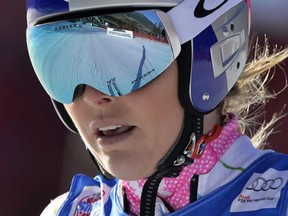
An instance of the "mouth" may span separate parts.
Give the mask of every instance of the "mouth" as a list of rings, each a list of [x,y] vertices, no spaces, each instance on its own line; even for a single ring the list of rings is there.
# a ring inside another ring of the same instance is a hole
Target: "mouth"
[[[112,137],[121,135],[125,134],[129,132],[135,128],[135,126],[116,125],[109,125],[111,126],[107,126],[99,128],[97,134],[100,137]]]

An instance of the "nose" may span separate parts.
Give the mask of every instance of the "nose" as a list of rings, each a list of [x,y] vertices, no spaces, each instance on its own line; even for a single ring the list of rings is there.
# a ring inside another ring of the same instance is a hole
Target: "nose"
[[[107,104],[112,102],[117,99],[116,98],[112,96],[107,95],[87,85],[86,86],[83,95],[83,99],[85,103],[89,105],[94,107],[97,106]]]

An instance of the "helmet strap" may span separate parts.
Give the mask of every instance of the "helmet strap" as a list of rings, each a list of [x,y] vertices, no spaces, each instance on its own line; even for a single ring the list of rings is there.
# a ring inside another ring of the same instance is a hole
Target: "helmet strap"
[[[178,175],[181,171],[183,165],[188,165],[193,163],[193,159],[188,156],[186,151],[187,147],[191,145],[195,145],[197,140],[202,136],[203,132],[203,115],[196,116],[189,113],[185,112],[184,120],[182,128],[177,139],[172,147],[163,159],[158,163],[157,168],[157,172],[163,176],[168,177],[173,173],[172,177],[177,169]]]
[[[154,174],[147,179],[144,185],[143,190],[141,195],[140,216],[145,216],[154,215],[158,189],[163,177],[168,177],[172,178],[178,176],[182,170],[183,166],[185,166],[193,163],[194,159],[190,157],[191,155],[191,151],[187,151],[187,148],[191,146],[195,146],[197,140],[202,137],[203,129],[203,115],[199,116],[196,116],[185,113],[186,117],[185,115],[183,126],[176,141],[173,146],[165,157],[158,163],[157,170]],[[191,185],[193,182],[193,190],[190,191],[190,202],[194,201],[196,198],[196,194],[198,182],[198,178],[194,176],[191,180]]]

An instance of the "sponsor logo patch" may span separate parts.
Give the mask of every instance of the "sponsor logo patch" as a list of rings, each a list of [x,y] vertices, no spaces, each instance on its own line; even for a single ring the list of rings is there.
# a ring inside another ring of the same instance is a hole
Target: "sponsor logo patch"
[[[288,171],[280,171],[270,168],[264,173],[254,173],[245,185],[243,189],[240,194],[236,197],[232,203],[231,207],[230,212],[244,212],[253,211],[261,209],[272,208],[276,208],[281,195],[281,191],[287,183],[288,175]]]
[[[92,195],[83,197],[78,203],[76,209],[75,216],[91,216],[93,212],[93,215],[97,215],[96,213],[100,214],[99,213],[99,207],[101,203],[99,202],[104,195],[105,195],[105,191],[102,191],[102,194],[96,193]]]

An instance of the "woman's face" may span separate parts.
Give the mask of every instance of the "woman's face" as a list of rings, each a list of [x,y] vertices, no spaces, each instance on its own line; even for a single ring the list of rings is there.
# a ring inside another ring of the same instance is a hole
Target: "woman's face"
[[[118,97],[114,97],[108,96],[86,85],[84,93],[75,99],[73,103],[65,106],[67,111],[73,120],[80,134],[86,145],[104,169],[117,178],[125,180],[134,180],[146,178],[155,172],[157,164],[164,156],[176,140],[181,129],[184,116],[184,111],[179,102],[178,97],[178,71],[177,64],[175,61],[163,74],[149,84],[136,91],[124,96]]]

